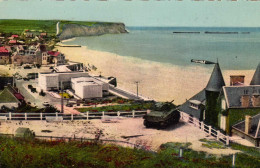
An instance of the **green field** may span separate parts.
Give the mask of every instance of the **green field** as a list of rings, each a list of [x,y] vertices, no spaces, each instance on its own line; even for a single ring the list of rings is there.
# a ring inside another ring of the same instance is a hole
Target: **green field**
[[[173,143],[167,143],[161,146],[161,150],[155,153],[137,149],[126,148],[113,145],[106,145],[93,142],[80,142],[74,141],[66,142],[62,140],[50,141],[45,142],[40,140],[20,139],[16,139],[0,137],[0,148],[1,152],[0,157],[0,167],[16,168],[17,167],[21,168],[38,167],[62,167],[67,168],[71,167],[84,168],[84,167],[93,168],[151,168],[155,167],[160,168],[171,168],[176,167],[180,168],[184,167],[201,168],[208,168],[231,167],[232,163],[232,156],[230,155],[222,156],[210,155],[203,152],[199,152],[188,149],[191,144]],[[236,167],[247,168],[247,167],[254,168],[259,167],[260,161],[259,156],[248,153],[237,153],[236,160]],[[183,156],[179,158],[179,148],[183,148]],[[257,149],[250,149],[254,152],[257,152]],[[244,147],[247,151],[247,147]]]
[[[56,25],[58,21],[59,20],[0,20],[0,32],[3,33],[7,33],[20,34],[25,30],[29,29],[30,30],[41,31],[45,31],[49,34],[51,35],[55,35],[56,33]],[[100,22],[96,22],[76,21],[69,21],[63,20],[61,21],[60,22],[60,32],[62,31],[62,27],[66,24],[77,24],[81,25],[92,26],[96,24],[112,24],[108,22],[106,23]]]

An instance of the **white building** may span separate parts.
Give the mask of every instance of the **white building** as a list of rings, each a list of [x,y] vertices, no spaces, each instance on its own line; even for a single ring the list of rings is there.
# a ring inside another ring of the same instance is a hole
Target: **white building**
[[[40,73],[39,76],[38,83],[39,87],[45,91],[59,89],[60,84],[62,81],[64,88],[70,87],[71,83],[71,78],[82,77],[89,77],[89,74],[84,72],[70,72],[66,73]]]
[[[77,83],[74,85],[75,89],[75,94],[81,98],[83,99],[88,98],[101,98],[103,96],[102,89],[102,85],[96,83],[91,81],[84,81],[86,82],[81,82]]]
[[[73,90],[75,90],[75,85],[76,87],[77,83],[88,82],[94,82],[102,86],[102,91],[108,91],[109,89],[109,84],[101,81],[92,77],[80,77],[76,78],[72,78],[71,81],[71,85]]]

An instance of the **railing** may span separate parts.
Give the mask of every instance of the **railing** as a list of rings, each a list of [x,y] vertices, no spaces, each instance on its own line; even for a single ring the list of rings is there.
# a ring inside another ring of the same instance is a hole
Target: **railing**
[[[201,121],[200,121],[196,118],[192,117],[187,114],[183,112],[180,112],[181,118],[183,121],[195,126],[196,127],[200,128],[201,130],[214,137],[219,141],[224,142],[228,146],[230,141],[229,136],[225,135],[218,130],[213,129],[212,126],[210,126],[205,124]]]
[[[6,113],[0,113],[0,120],[46,120],[46,117],[52,117],[58,120],[58,118],[62,117],[64,121],[65,120],[84,120],[97,119],[101,119],[105,117],[106,116],[125,117],[133,117],[133,118],[137,117],[141,117],[148,113],[148,109],[147,111],[138,111],[132,110],[134,111],[127,111],[119,112],[121,111],[113,112],[87,112],[79,114],[74,114],[54,113],[10,113],[12,112]]]

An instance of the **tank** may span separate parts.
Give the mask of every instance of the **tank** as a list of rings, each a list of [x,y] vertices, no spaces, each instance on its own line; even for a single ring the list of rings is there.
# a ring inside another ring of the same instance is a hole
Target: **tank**
[[[180,114],[175,105],[171,103],[174,101],[170,101],[172,102],[167,102],[159,103],[161,102],[155,103],[155,104],[151,112],[147,114],[143,117],[144,121],[144,125],[148,128],[150,127],[165,128],[170,125],[178,123],[180,118]]]

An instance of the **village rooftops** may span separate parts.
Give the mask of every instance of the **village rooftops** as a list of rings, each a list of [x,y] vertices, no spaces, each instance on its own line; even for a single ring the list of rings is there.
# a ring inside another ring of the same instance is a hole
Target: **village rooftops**
[[[227,86],[223,87],[223,90],[225,98],[227,103],[227,107],[230,108],[240,108],[256,107],[260,108],[260,105],[259,107],[257,101],[258,103],[260,96],[260,85],[256,85],[252,86]],[[249,106],[245,107],[242,104],[244,103],[241,101],[248,101],[248,105]],[[253,102],[254,101],[256,102]],[[254,104],[255,103],[257,104]]]
[[[0,53],[9,53],[9,51],[4,47],[0,47]]]
[[[55,57],[59,55],[61,53],[57,51],[48,51],[47,53],[51,56],[55,56]]]

